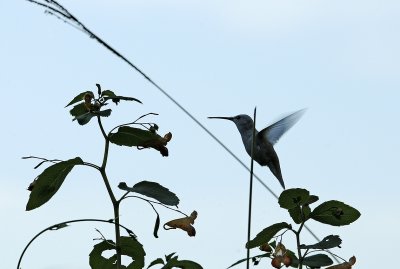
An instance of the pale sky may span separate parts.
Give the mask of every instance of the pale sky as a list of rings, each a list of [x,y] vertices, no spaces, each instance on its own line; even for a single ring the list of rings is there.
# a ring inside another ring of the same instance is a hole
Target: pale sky
[[[208,120],[207,116],[229,116],[252,113],[257,105],[257,128],[262,129],[282,115],[307,107],[307,113],[276,145],[286,186],[303,188],[320,197],[320,201],[339,200],[357,208],[363,214],[353,225],[333,227],[310,221],[309,226],[320,238],[332,234],[341,235],[343,247],[333,251],[344,258],[357,257],[356,268],[379,268],[398,252],[400,211],[397,205],[399,184],[398,155],[400,148],[399,103],[400,71],[400,3],[396,1],[150,1],[66,1],[60,2],[92,30],[138,66],[179,102],[246,163],[250,162],[235,126],[231,122]],[[78,167],[69,175],[60,190],[48,203],[33,211],[24,211],[29,195],[26,187],[44,168],[33,170],[37,162],[20,158],[31,155],[49,158],[68,159],[78,156],[89,162],[101,164],[103,140],[95,121],[83,127],[74,122],[64,106],[78,93],[95,89],[96,83],[119,94],[139,98],[144,104],[121,103],[104,122],[107,131],[119,124],[129,122],[148,112],[161,114],[148,119],[159,124],[161,135],[171,131],[173,137],[168,146],[171,156],[164,158],[154,150],[138,150],[112,146],[109,159],[109,176],[117,195],[123,194],[116,187],[121,180],[131,185],[143,180],[158,181],[180,197],[180,209],[187,213],[197,210],[196,237],[190,238],[183,232],[160,230],[158,240],[152,236],[155,215],[150,207],[141,201],[127,200],[121,209],[121,222],[136,233],[146,252],[146,266],[154,259],[176,251],[180,258],[194,260],[206,268],[225,268],[246,255],[248,172],[244,169],[186,115],[139,74],[92,39],[26,1],[1,1],[0,77],[3,101],[3,125],[0,137],[2,151],[0,175],[1,251],[1,268],[15,268],[23,248],[36,233],[52,224],[78,218],[112,219],[112,207],[99,174],[85,167]],[[33,244],[24,257],[22,269],[88,268],[88,256],[99,235],[96,228],[109,238],[114,239],[113,226],[94,223],[73,225],[57,232],[46,233]],[[255,182],[252,237],[272,223],[291,220],[287,212],[280,208],[275,198]],[[282,188],[267,168],[255,165],[255,173],[279,195]],[[182,216],[159,207],[162,223]],[[305,230],[303,243],[316,243]],[[259,267],[269,267],[270,260],[265,259]]]

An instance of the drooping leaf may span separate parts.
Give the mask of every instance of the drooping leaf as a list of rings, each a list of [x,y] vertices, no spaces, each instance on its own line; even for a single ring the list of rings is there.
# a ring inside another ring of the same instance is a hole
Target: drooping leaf
[[[161,264],[164,265],[164,263],[163,259],[159,258],[157,258],[157,259],[151,262],[147,268],[149,268],[155,265]]]
[[[270,257],[271,254],[269,253],[264,253],[266,254],[257,255],[249,258],[249,260],[252,260],[256,258]],[[244,259],[241,259],[234,263],[227,268],[229,268],[233,267],[239,264],[248,260],[247,258],[242,258]]]
[[[83,164],[82,158],[77,157],[66,161],[59,162],[45,169],[37,178],[31,192],[26,208],[27,211],[34,209],[40,206],[49,201],[52,197],[60,188],[69,172],[72,170],[75,165]]]
[[[280,207],[287,209],[291,209],[296,207],[297,206],[305,204],[308,200],[310,195],[308,190],[304,189],[296,188],[292,188],[294,189],[288,189],[282,192],[278,200]]]
[[[83,92],[79,94],[64,107],[67,107],[73,104],[78,102],[83,101],[86,94],[89,94],[94,97],[94,96],[93,92],[89,91],[84,91],[86,92]]]
[[[123,190],[134,192],[141,194],[154,199],[166,205],[173,206],[177,206],[179,203],[179,198],[172,192],[167,188],[163,187],[163,186],[156,182],[142,181],[129,188],[125,182],[119,183],[118,187]]]
[[[195,228],[192,225],[197,217],[197,215],[198,215],[196,211],[193,211],[190,216],[173,220],[170,221],[164,224],[164,228],[165,230],[174,229],[178,228],[183,230],[187,232],[189,236],[195,236],[196,232]]]
[[[255,238],[246,243],[246,248],[250,249],[253,248],[258,247],[265,243],[268,243],[280,230],[285,229],[290,229],[291,227],[292,226],[285,222],[280,222],[282,223],[277,223],[270,226],[266,228],[259,233],[257,234]]]
[[[97,83],[96,86],[98,89],[98,95],[101,96],[102,92],[101,85]]]
[[[327,236],[319,242],[315,244],[309,245],[303,245],[305,244],[300,245],[300,248],[303,249],[328,249],[336,247],[339,247],[342,242],[342,241],[338,235],[331,235]]]
[[[310,215],[311,218],[322,223],[329,224],[329,225],[338,226],[347,225],[353,222],[359,218],[361,214],[358,210],[342,202],[334,200],[332,200],[323,203],[315,208]]]
[[[157,216],[155,224],[153,234],[155,238],[158,238],[158,233],[160,222],[160,218],[158,213],[156,211],[157,215]]]
[[[324,266],[328,266],[332,264],[333,264],[333,262],[327,255],[323,254],[315,254],[317,255],[309,256],[305,257],[302,264],[313,268],[318,268]]]
[[[126,237],[122,236],[124,237],[120,237],[120,242],[121,254],[129,257],[133,260],[127,267],[122,265],[122,268],[131,269],[142,269],[144,266],[144,257],[146,254],[144,250],[142,245],[135,239],[131,237]],[[109,258],[105,258],[102,253],[107,250],[115,250],[115,243],[111,240],[105,240],[100,243],[95,245],[92,251],[89,256],[89,263],[92,269],[115,269],[115,265],[117,258],[115,254]]]
[[[162,137],[156,133],[151,131],[127,126],[118,127],[118,131],[115,133],[111,133],[109,137],[110,142],[121,146],[138,147],[148,148],[149,147],[153,148],[157,150],[164,156],[168,156],[168,150],[166,147],[167,143],[171,140],[171,133],[167,133],[164,137]]]
[[[141,103],[142,103],[141,101],[137,99],[132,97],[118,96],[112,91],[110,90],[105,90],[107,91],[103,91],[101,95],[104,99],[104,101],[110,100],[110,99],[116,104],[118,104],[120,100],[131,101],[135,101]]]

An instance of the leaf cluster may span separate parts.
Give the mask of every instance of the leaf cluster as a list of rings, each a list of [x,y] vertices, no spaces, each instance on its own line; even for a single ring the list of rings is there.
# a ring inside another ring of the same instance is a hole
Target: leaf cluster
[[[278,202],[281,208],[286,209],[295,224],[299,225],[299,229],[294,229],[292,225],[286,222],[275,223],[267,227],[257,234],[253,239],[246,243],[246,248],[250,249],[258,247],[266,254],[257,255],[251,258],[254,264],[258,264],[260,259],[267,257],[272,259],[271,263],[275,268],[279,268],[284,265],[299,268],[306,266],[310,268],[319,268],[333,264],[332,259],[326,254],[322,253],[314,254],[317,251],[326,252],[330,249],[341,246],[342,241],[338,235],[328,235],[319,242],[314,244],[300,244],[300,234],[306,222],[312,220],[325,224],[333,226],[339,226],[348,225],[357,220],[361,215],[358,210],[342,202],[334,200],[323,202],[312,209],[311,205],[315,203],[319,200],[318,196],[310,194],[309,190],[298,188],[294,188],[283,191],[279,197]],[[297,255],[292,251],[284,247],[283,242],[283,237],[288,231],[293,233],[297,239]],[[249,259],[245,258],[231,265],[231,267],[248,260]]]
[[[85,161],[78,157],[67,160],[52,160],[36,157],[23,157],[26,159],[30,158],[39,159],[40,163],[36,165],[35,169],[45,163],[50,165],[42,171],[28,187],[30,194],[26,210],[33,210],[47,203],[60,189],[66,178],[76,165],[85,166],[96,169],[100,174],[113,204],[114,218],[108,221],[116,226],[116,234],[115,241],[107,239],[102,235],[101,242],[95,245],[89,256],[89,263],[92,269],[139,269],[144,268],[145,251],[135,235],[131,230],[120,224],[119,209],[120,203],[129,198],[141,199],[149,204],[156,214],[156,218],[153,234],[157,239],[161,219],[155,206],[162,206],[186,216],[165,223],[168,228],[178,228],[185,231],[191,236],[195,236],[194,221],[197,216],[196,210],[189,216],[176,209],[180,201],[176,194],[158,183],[146,180],[137,183],[130,187],[124,182],[119,183],[118,188],[125,192],[118,200],[115,195],[110,185],[106,170],[106,166],[109,153],[109,144],[130,147],[135,147],[139,149],[152,148],[160,152],[162,156],[168,156],[167,143],[172,139],[172,134],[168,133],[162,137],[157,134],[159,127],[156,123],[140,122],[138,121],[148,115],[158,115],[154,113],[148,113],[129,123],[117,126],[107,133],[103,129],[101,118],[111,116],[111,109],[104,109],[110,100],[117,105],[121,100],[141,102],[135,98],[116,95],[112,90],[102,91],[100,85],[96,84],[98,89],[96,98],[92,91],[86,91],[79,94],[68,103],[67,107],[73,105],[70,113],[81,126],[90,122],[93,117],[97,117],[99,126],[105,140],[105,149],[103,155],[103,162],[100,166]],[[163,268],[178,268],[197,269],[202,268],[199,264],[186,260],[180,260],[173,254],[166,256],[165,262],[158,259],[150,264],[149,267],[159,264],[164,264]],[[133,259],[126,267],[121,262],[121,255]],[[108,250],[115,250],[115,254],[107,259],[101,254]],[[130,236],[121,236],[119,230],[121,225]],[[61,227],[55,226],[51,230],[57,230]],[[143,128],[130,127],[130,125],[135,125]],[[68,221],[64,223],[70,223],[78,221]]]

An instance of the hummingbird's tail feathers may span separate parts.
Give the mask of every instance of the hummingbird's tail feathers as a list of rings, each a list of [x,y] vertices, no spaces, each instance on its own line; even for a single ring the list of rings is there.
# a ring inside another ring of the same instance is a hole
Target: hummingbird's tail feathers
[[[306,108],[295,112],[291,114],[272,124],[259,132],[258,135],[260,138],[264,138],[268,140],[272,145],[276,144],[283,134],[290,129],[293,125],[297,123],[299,119],[303,116],[307,109]]]
[[[285,185],[283,179],[281,171],[279,164],[279,162],[276,166],[273,162],[269,162],[267,165],[274,176],[276,177],[283,188],[284,189],[285,189]]]

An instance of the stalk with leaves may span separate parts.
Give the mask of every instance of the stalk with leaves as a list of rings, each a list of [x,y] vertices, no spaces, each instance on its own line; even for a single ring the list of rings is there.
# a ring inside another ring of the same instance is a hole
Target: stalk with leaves
[[[281,268],[282,266],[300,268],[350,269],[355,263],[356,259],[353,255],[348,261],[331,252],[332,249],[341,245],[342,241],[338,235],[328,235],[319,242],[314,244],[305,244],[301,242],[301,234],[306,222],[312,220],[325,224],[336,226],[348,225],[357,220],[361,215],[358,210],[342,202],[335,200],[326,201],[317,206],[312,210],[310,205],[318,201],[318,196],[310,194],[309,190],[298,188],[294,188],[283,191],[279,197],[278,202],[281,208],[286,209],[297,226],[297,229],[291,224],[284,222],[276,223],[267,227],[260,232],[251,240],[246,243],[246,249],[258,248],[265,253],[240,260],[229,267],[234,266],[250,259],[253,261],[254,265],[258,265],[261,259],[266,258],[270,258],[272,267],[277,268]],[[292,251],[286,248],[288,231],[294,235],[296,250]],[[328,254],[343,261],[342,263],[332,266],[333,262]]]
[[[30,196],[25,210],[33,210],[48,202],[60,188],[68,175],[74,167],[80,165],[89,167],[98,171],[104,184],[113,207],[113,216],[110,220],[90,219],[71,220],[52,225],[38,233],[27,245],[21,255],[17,267],[19,269],[24,255],[30,244],[44,232],[63,228],[70,224],[90,221],[112,223],[115,228],[115,241],[107,239],[98,231],[101,235],[101,242],[95,245],[89,256],[89,263],[92,269],[139,269],[144,268],[146,254],[142,245],[132,231],[120,223],[120,205],[126,198],[137,198],[149,203],[156,214],[156,219],[153,234],[157,239],[160,225],[160,217],[155,206],[162,206],[184,215],[185,217],[169,221],[163,225],[165,230],[178,228],[187,232],[189,236],[195,236],[196,231],[193,225],[198,213],[194,210],[191,215],[187,215],[176,208],[179,203],[179,198],[167,188],[155,182],[147,181],[141,181],[130,187],[124,182],[119,183],[118,188],[126,192],[118,198],[112,188],[107,173],[107,166],[110,144],[122,146],[133,147],[140,149],[152,148],[160,152],[162,156],[168,156],[168,150],[167,145],[173,136],[170,132],[161,137],[157,132],[159,127],[154,123],[139,121],[144,117],[158,114],[150,113],[141,116],[133,122],[119,125],[107,132],[103,127],[102,119],[111,115],[112,110],[106,107],[110,101],[117,105],[121,100],[142,103],[137,98],[116,95],[112,90],[103,91],[97,83],[97,98],[92,91],[86,91],[77,95],[66,107],[74,105],[69,112],[80,125],[88,124],[95,117],[101,133],[104,139],[104,148],[102,164],[98,165],[84,161],[79,156],[68,160],[48,159],[34,156],[24,157],[24,159],[35,159],[40,161],[35,169],[44,164],[50,164],[29,186]],[[159,258],[150,263],[147,268],[159,265],[163,268],[177,268],[198,269],[202,268],[199,264],[189,260],[180,260],[174,253],[165,256],[165,261]],[[108,250],[114,250],[116,254],[106,259],[101,253]],[[122,255],[129,256],[133,260],[127,265],[122,264]],[[129,235],[121,236],[121,228]]]

